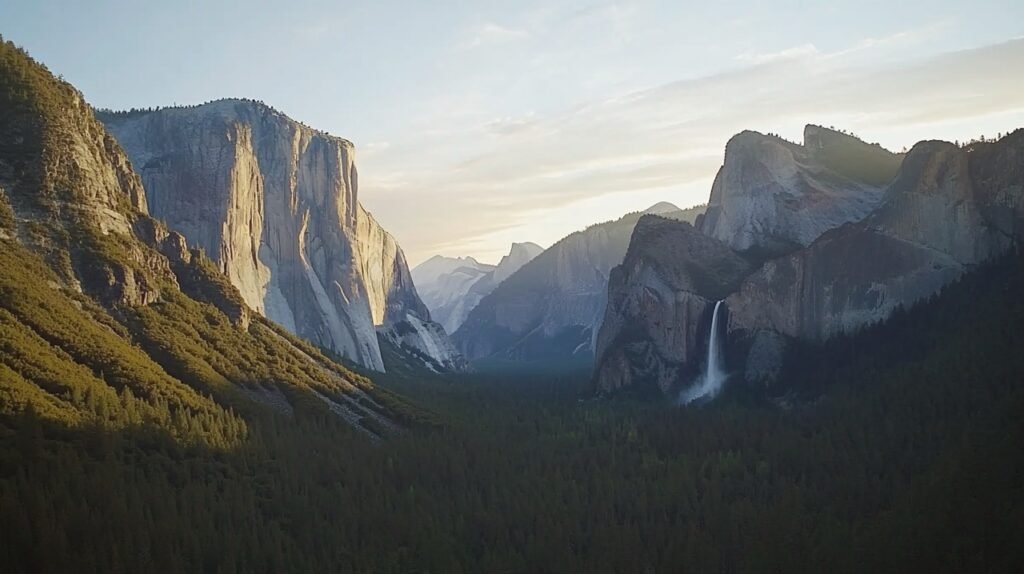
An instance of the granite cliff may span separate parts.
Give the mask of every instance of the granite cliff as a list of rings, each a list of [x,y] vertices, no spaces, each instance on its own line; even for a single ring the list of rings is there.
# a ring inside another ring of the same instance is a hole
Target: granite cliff
[[[754,344],[782,336],[818,341],[885,319],[898,307],[907,306],[932,295],[980,263],[1007,252],[1024,237],[1024,131],[1019,130],[997,142],[961,148],[950,143],[933,141],[919,143],[911,149],[880,207],[862,221],[832,230],[803,250],[767,263],[726,300],[730,310],[729,330],[752,335]],[[774,368],[757,357],[747,368],[750,379],[770,375]]]
[[[597,341],[595,357],[596,375],[605,392],[648,383],[667,393],[687,372],[687,363],[706,342],[702,334],[706,329],[714,303],[733,291],[750,271],[750,263],[716,239],[702,234],[689,223],[646,214],[637,222],[624,262],[612,270],[608,286],[609,299]]]
[[[885,186],[892,180],[900,164],[900,157],[876,145],[868,144],[850,135],[809,124],[804,131],[804,145],[798,145],[775,136],[746,131],[731,138],[726,147],[724,162],[713,183],[707,211],[696,225],[701,231],[724,242],[734,250],[765,255],[778,255],[808,245],[825,231],[846,223],[860,220],[876,208],[882,199]]]
[[[612,268],[622,262],[634,227],[645,211],[627,215],[617,220],[594,225],[560,240],[503,281],[474,308],[453,338],[460,351],[469,359],[492,358],[506,360],[567,360],[586,357],[593,353],[595,338],[605,312],[609,274]],[[651,208],[667,217],[693,222],[704,206],[684,210],[662,203]]]
[[[145,427],[184,446],[223,449],[243,446],[268,409],[289,418],[319,417],[332,412],[373,441],[397,431],[404,403],[324,356],[312,346],[252,312],[239,292],[199,249],[190,249],[184,237],[150,215],[143,185],[124,150],[97,119],[79,91],[59,79],[10,42],[0,43],[0,234],[0,415],[25,414],[68,431],[87,429],[111,432]]]
[[[250,307],[296,334],[372,370],[384,370],[377,333],[403,343],[427,357],[437,368],[458,369],[463,363],[418,296],[400,246],[358,202],[358,176],[352,143],[307,127],[262,104],[245,100],[222,100],[195,107],[101,115],[104,122],[126,151],[140,174],[151,213],[212,257]]]
[[[679,232],[668,242],[656,234],[635,232],[630,245],[629,264],[616,269],[609,287],[609,304],[599,340],[595,378],[596,391],[605,393],[641,381],[652,381],[664,392],[689,384],[700,363],[707,342],[693,333],[707,333],[710,302],[725,299],[732,372],[742,372],[748,380],[772,380],[779,372],[788,340],[820,341],[887,318],[896,309],[933,295],[976,265],[1019,245],[1024,227],[1024,131],[1019,130],[997,142],[960,147],[944,142],[921,142],[912,149],[894,172],[887,152],[830,131],[808,125],[804,147],[746,131],[729,142],[724,165],[715,182],[707,215],[696,224],[701,233]],[[710,288],[693,288],[724,264],[730,271]],[[673,294],[688,312],[653,310]]]

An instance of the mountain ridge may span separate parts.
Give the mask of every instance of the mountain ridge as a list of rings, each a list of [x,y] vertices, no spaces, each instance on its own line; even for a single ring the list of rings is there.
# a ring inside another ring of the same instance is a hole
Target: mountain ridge
[[[350,141],[309,128],[266,105],[248,100],[220,100],[197,106],[104,116],[110,129],[139,168],[152,212],[210,255],[241,292],[249,306],[297,334],[373,370],[384,370],[377,333],[390,337],[429,358],[437,368],[459,370],[464,364],[442,329],[431,322],[429,312],[418,296],[400,245],[359,202],[355,147]]]
[[[592,353],[606,302],[608,277],[612,267],[620,263],[625,255],[633,228],[645,213],[637,210],[616,220],[596,224],[568,235],[518,270],[479,302],[452,338],[467,359],[536,360],[569,361]],[[673,217],[693,221],[703,209],[703,205],[670,213]]]
[[[4,383],[0,414],[7,418],[29,410],[49,423],[76,429],[148,428],[176,444],[222,449],[239,447],[259,425],[260,412],[282,408],[299,419],[334,414],[353,432],[377,441],[413,421],[403,401],[323,356],[318,350],[254,315],[237,291],[200,250],[189,250],[183,237],[149,216],[141,183],[122,148],[95,117],[79,91],[57,78],[12,43],[0,43],[0,144],[0,331],[0,370]]]
[[[412,270],[413,277],[424,295],[424,301],[437,321],[443,325],[447,332],[454,333],[461,325],[480,300],[516,271],[544,250],[533,242],[512,243],[508,254],[503,256],[496,265],[482,264],[470,256],[455,258],[434,256]]]
[[[702,232],[725,242],[738,251],[749,251],[769,256],[776,256],[807,245],[825,231],[844,223],[861,220],[882,201],[885,184],[894,176],[901,160],[900,156],[841,132],[809,124],[805,128],[803,146],[778,137],[748,130],[734,135],[726,145],[723,164],[716,175],[711,191],[707,211],[696,225]]]
[[[713,263],[705,261],[696,266],[681,259],[666,258],[660,268],[648,262],[619,270],[626,277],[612,285],[608,300],[616,302],[606,316],[608,346],[601,354],[616,358],[611,371],[599,361],[595,368],[594,387],[599,393],[622,387],[622,381],[644,378],[653,372],[665,373],[656,378],[662,393],[677,389],[696,374],[706,341],[673,349],[663,343],[665,328],[690,333],[707,328],[714,299],[724,299],[732,363],[741,365],[747,381],[774,381],[780,371],[789,341],[822,341],[886,319],[893,311],[931,296],[974,266],[1006,252],[1024,236],[1024,198],[1020,192],[1024,172],[1016,164],[1023,152],[1024,130],[1018,130],[997,142],[960,147],[947,142],[922,141],[900,158],[900,167],[885,188],[875,194],[876,205],[861,218],[819,220],[830,225],[802,248],[796,240],[780,251],[750,249],[746,239],[736,242],[735,237],[750,237],[744,226],[751,222],[786,221],[789,215],[781,214],[768,202],[749,212],[751,216],[723,237],[723,228],[703,217],[696,227],[720,240],[754,264],[732,292],[703,296],[703,309],[662,325],[659,318],[672,312],[639,311],[634,302],[643,295],[644,284],[662,284],[665,274],[701,274]],[[889,180],[892,155],[856,140],[855,145],[869,154],[843,164],[848,171],[870,166],[884,170],[873,181]],[[815,146],[822,134],[848,145],[851,136],[809,125],[805,139]],[[614,336],[625,324],[644,334],[617,349]],[[696,293],[690,288],[671,288],[660,296],[661,301],[690,300]],[[764,181],[783,181],[774,175],[747,182],[751,187],[732,191],[738,197],[748,197]],[[838,193],[821,195],[842,203],[850,188],[838,179]],[[775,142],[768,155],[778,154],[778,146],[799,150],[798,144]],[[621,358],[629,348],[648,350],[628,361]],[[753,137],[757,146],[764,136],[745,131],[740,140]],[[641,253],[658,247],[631,244],[630,249]],[[791,239],[820,228],[813,226],[790,234]],[[755,165],[769,165],[756,156],[742,160]],[[642,235],[634,235],[633,243],[651,242]],[[720,177],[711,192],[723,194]],[[784,162],[772,164],[784,171],[793,167]]]

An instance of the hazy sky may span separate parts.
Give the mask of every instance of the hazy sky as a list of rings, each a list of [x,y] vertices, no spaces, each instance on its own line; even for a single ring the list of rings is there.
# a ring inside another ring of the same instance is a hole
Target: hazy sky
[[[208,0],[195,2],[3,0],[0,4],[0,31],[81,89],[95,106],[117,108],[196,103],[224,97],[259,98],[297,119],[356,142],[362,203],[398,238],[412,264],[438,253],[496,260],[512,241],[532,241],[546,246],[579,228],[666,200],[683,207],[705,202],[727,138],[741,129],[771,131],[799,141],[804,123],[835,125],[896,150],[923,138],[962,139],[1024,127],[1024,6],[1020,0],[842,1],[514,1],[310,1]]]

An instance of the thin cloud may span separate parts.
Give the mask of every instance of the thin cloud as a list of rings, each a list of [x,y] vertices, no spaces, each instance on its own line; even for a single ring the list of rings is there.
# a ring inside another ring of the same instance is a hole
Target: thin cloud
[[[778,132],[798,140],[804,123],[835,124],[896,149],[913,141],[886,141],[887,134],[905,134],[909,125],[924,137],[941,137],[928,129],[930,125],[1022,109],[1023,77],[1005,72],[1024,68],[1024,39],[990,46],[872,68],[861,66],[859,55],[847,57],[803,48],[787,56],[757,57],[743,68],[702,78],[675,82],[620,97],[579,106],[558,114],[511,117],[468,124],[446,135],[443,143],[432,139],[407,146],[407,155],[392,155],[390,148],[374,154],[372,166],[361,169],[365,201],[377,209],[386,225],[402,231],[401,239],[414,262],[437,252],[452,254],[482,253],[491,239],[521,232],[520,240],[531,240],[531,220],[582,201],[613,194],[627,202],[630,194],[645,198],[662,189],[665,200],[685,205],[682,191],[711,178],[719,166],[727,139],[744,128]],[[429,198],[420,209],[406,210],[409,198]],[[400,170],[402,178],[380,179],[376,176]],[[647,206],[624,204],[623,212]],[[451,146],[461,146],[462,153],[452,155]],[[486,252],[508,249],[493,244]],[[568,227],[558,233],[564,236],[576,229]]]
[[[500,45],[525,39],[530,37],[530,33],[524,29],[507,27],[493,22],[485,22],[473,28],[468,35],[468,39],[461,43],[459,47],[463,49],[477,48],[487,46]]]
[[[819,54],[818,49],[812,44],[808,43],[802,45],[796,46],[775,52],[758,54],[742,54],[736,57],[737,61],[748,64],[758,65],[776,61],[813,56]]]
[[[500,136],[513,135],[532,128],[537,125],[533,113],[522,117],[513,117],[509,116],[495,119],[485,124],[484,128],[489,132],[495,135]]]

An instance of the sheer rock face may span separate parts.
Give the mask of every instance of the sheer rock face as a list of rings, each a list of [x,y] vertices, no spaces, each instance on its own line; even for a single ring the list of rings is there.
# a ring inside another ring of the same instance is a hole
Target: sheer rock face
[[[633,213],[617,220],[596,225],[570,235],[550,247],[510,276],[479,302],[453,338],[460,351],[469,358],[490,357],[511,360],[563,360],[593,354],[598,329],[605,314],[609,274],[624,258],[633,229],[643,213]],[[661,204],[655,207],[674,218],[693,221],[704,207],[671,211]]]
[[[687,223],[646,214],[636,225],[625,261],[611,272],[607,308],[597,341],[595,369],[598,392],[609,392],[645,383],[654,385],[664,393],[676,385],[687,365],[706,348],[706,340],[697,329],[708,321],[715,303],[736,288],[741,280],[750,270],[750,263],[716,239],[702,234]]]
[[[805,128],[803,146],[748,130],[735,136],[727,143],[724,162],[714,181],[706,215],[698,222],[698,229],[739,251],[770,255],[777,255],[808,245],[823,233],[844,223],[859,221],[880,204],[886,185],[898,169],[900,157],[879,147],[867,144],[853,137],[828,129],[810,125]]]
[[[513,243],[508,255],[504,256],[497,265],[482,264],[471,257],[454,258],[435,256],[413,269],[412,273],[418,289],[431,312],[431,316],[449,332],[454,333],[462,324],[481,299],[490,293],[503,281],[542,252],[543,248],[535,244],[528,243]]]
[[[509,254],[502,257],[493,272],[492,279],[493,285],[498,285],[517,271],[524,265],[539,255],[544,250],[539,246],[530,242],[513,243],[510,250]]]
[[[753,265],[744,270],[738,264],[727,280],[716,283],[725,291],[680,288],[690,276],[704,274],[735,258],[735,251],[702,247],[695,252],[691,247],[713,237],[736,249],[748,246],[753,226],[740,225],[727,235],[724,227],[703,220],[704,238],[692,233],[658,234],[635,232],[625,264],[611,274],[608,311],[601,331],[595,386],[602,393],[652,379],[663,391],[690,381],[680,373],[694,374],[702,356],[694,351],[706,338],[710,303],[716,298],[725,298],[728,339],[739,346],[730,369],[752,380],[771,379],[778,373],[787,339],[819,341],[886,319],[898,306],[907,306],[932,295],[976,265],[1006,252],[1024,240],[1024,130],[1018,130],[999,141],[962,148],[943,142],[921,142],[908,153],[895,177],[882,193],[876,208],[858,221],[840,222],[804,246],[776,258],[746,257]],[[861,179],[879,181],[888,176],[861,171]],[[795,229],[787,236],[799,243],[805,230]],[[763,152],[771,158],[781,153],[774,143]],[[886,163],[861,162],[861,167],[884,168]],[[686,269],[688,274],[671,276],[665,270]],[[829,158],[833,165],[845,157]],[[775,160],[754,161],[761,166]],[[796,213],[814,211],[812,205]],[[694,328],[703,335],[694,340]]]
[[[915,146],[908,155],[899,174],[886,193],[885,203],[863,221],[833,230],[805,249],[766,264],[727,300],[731,312],[730,329],[766,330],[804,339],[821,340],[886,318],[896,307],[909,305],[933,294],[975,265],[1005,252],[1022,237],[1024,133],[1018,132],[995,144],[983,144],[969,151],[945,142],[924,142]]]
[[[53,81],[51,88],[60,95],[61,104],[51,106],[15,106],[5,110],[0,127],[0,202],[8,203],[15,223],[9,233],[2,233],[40,254],[68,285],[93,297],[105,305],[139,306],[161,300],[161,284],[175,284],[175,278],[165,260],[149,246],[135,240],[135,224],[146,217],[147,204],[142,185],[123,150],[96,119],[80,92],[62,82]],[[35,88],[25,88],[25,98],[44,98]]]
[[[107,126],[127,152],[141,176],[151,213],[185,236],[190,244],[205,251],[236,286],[249,306],[297,334],[369,368],[384,370],[376,333],[412,316],[429,323],[429,314],[416,293],[400,246],[358,203],[358,176],[351,142],[312,130],[259,103],[235,100],[224,100],[192,108],[174,108],[144,113],[104,115]],[[441,364],[454,363],[457,357],[433,357]],[[431,337],[444,337],[444,333],[431,330]]]

